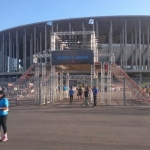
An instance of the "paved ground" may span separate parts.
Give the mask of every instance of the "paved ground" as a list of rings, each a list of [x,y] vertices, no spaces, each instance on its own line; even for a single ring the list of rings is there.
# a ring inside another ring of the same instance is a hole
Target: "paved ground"
[[[95,108],[86,108],[82,106],[83,101],[75,100],[71,106],[66,100],[47,106],[40,106],[25,104],[21,104],[21,103],[17,106],[11,104],[8,121],[8,125],[9,141],[0,143],[0,148],[3,150],[69,150],[132,150],[150,150],[150,106],[145,105],[124,106],[120,105],[106,106],[99,106]]]

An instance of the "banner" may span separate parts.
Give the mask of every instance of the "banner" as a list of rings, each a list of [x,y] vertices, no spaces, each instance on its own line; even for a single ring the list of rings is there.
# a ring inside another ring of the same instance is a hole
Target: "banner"
[[[60,51],[52,51],[52,65],[75,65],[79,64],[77,65],[82,64],[94,64],[94,57],[93,50],[60,50],[62,51],[58,50]]]

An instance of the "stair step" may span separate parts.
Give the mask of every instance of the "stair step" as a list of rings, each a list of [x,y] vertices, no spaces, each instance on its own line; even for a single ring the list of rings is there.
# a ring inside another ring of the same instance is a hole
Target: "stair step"
[[[111,69],[112,67],[112,74],[121,82],[123,82],[122,79],[119,78],[121,77],[126,79],[126,86],[131,90],[132,94],[138,98],[142,99],[144,101],[146,98],[148,102],[148,99],[150,99],[150,96],[149,96],[145,94],[143,96],[143,92],[142,88],[135,83],[122,69],[117,66],[117,64],[113,63]]]

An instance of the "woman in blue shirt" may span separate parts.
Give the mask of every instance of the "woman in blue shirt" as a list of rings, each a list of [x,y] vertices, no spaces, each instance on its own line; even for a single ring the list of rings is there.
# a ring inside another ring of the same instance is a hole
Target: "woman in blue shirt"
[[[2,126],[4,134],[3,138],[1,139],[1,135],[0,135],[0,139],[3,141],[3,142],[8,140],[7,133],[7,124],[6,126],[8,111],[9,103],[8,99],[5,98],[5,94],[4,91],[0,91],[0,128],[1,130],[1,126]],[[0,133],[1,134],[1,131]]]

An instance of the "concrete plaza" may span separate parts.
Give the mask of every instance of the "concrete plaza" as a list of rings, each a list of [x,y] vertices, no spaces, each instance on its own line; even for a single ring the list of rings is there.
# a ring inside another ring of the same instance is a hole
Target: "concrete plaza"
[[[0,146],[2,150],[121,150],[150,150],[150,106],[146,105],[129,105],[125,106],[119,105],[106,106],[99,105],[95,108],[92,107],[86,108],[82,105],[84,100],[74,100],[73,105],[69,104],[69,100],[65,100],[46,106],[37,106],[32,103],[20,104],[18,106],[11,104],[9,113],[8,122],[8,136],[9,140],[6,142],[1,142]]]

